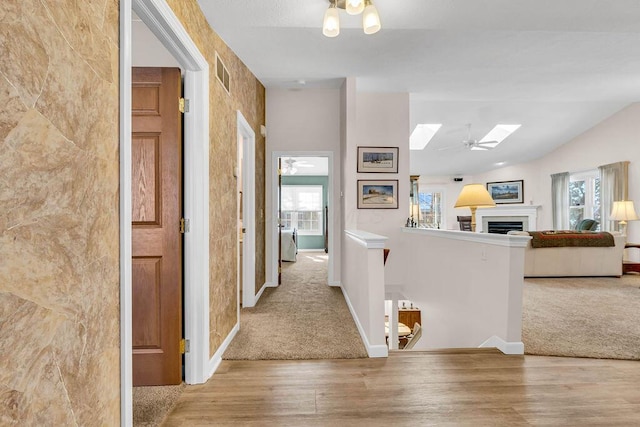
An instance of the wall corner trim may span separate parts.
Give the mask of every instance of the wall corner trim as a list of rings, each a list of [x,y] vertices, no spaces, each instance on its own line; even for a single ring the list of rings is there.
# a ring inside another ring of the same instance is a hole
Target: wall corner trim
[[[496,348],[505,354],[510,355],[524,355],[524,346],[523,342],[507,342],[498,336],[494,335],[481,344],[480,344],[479,348]]]
[[[384,249],[388,239],[387,237],[364,231],[360,230],[345,230],[346,234],[360,244],[368,249]]]

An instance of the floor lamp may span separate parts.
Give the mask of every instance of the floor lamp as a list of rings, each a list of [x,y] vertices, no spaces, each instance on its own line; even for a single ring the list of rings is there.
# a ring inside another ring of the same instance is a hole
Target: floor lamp
[[[454,207],[457,208],[469,207],[471,211],[471,226],[472,232],[476,232],[476,209],[479,207],[495,207],[496,205],[491,196],[484,186],[481,184],[467,184],[462,188]]]
[[[620,229],[621,233],[626,236],[626,231],[627,221],[639,219],[635,211],[634,206],[632,201],[627,201],[624,200],[620,201],[614,201],[613,204],[612,211],[610,215],[610,220],[614,220],[619,221]]]

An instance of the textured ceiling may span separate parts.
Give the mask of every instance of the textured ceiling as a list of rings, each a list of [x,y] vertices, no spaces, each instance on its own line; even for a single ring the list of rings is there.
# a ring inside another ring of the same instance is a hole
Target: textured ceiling
[[[200,5],[214,29],[267,87],[300,88],[299,80],[306,80],[306,87],[338,87],[345,76],[356,77],[359,92],[409,92],[411,96],[411,130],[418,123],[443,123],[442,128],[426,149],[411,154],[411,172],[423,175],[473,174],[495,168],[496,162],[518,163],[539,157],[571,139],[627,105],[640,99],[640,3],[636,0],[482,0],[375,0],[384,28],[373,36],[364,36],[359,19],[341,12],[341,35],[331,40],[321,35],[322,19],[328,0],[200,0]],[[466,123],[472,123],[473,138],[480,139],[497,123],[519,123],[523,126],[496,149],[487,152],[467,151],[463,149],[438,150],[443,147],[457,146],[466,136]]]

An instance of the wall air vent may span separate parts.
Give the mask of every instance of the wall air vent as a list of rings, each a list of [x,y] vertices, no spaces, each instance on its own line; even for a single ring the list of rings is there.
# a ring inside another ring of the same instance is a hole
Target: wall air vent
[[[229,72],[227,68],[220,57],[216,51],[215,60],[216,58],[216,75],[217,79],[221,84],[229,96],[230,94],[230,76]]]

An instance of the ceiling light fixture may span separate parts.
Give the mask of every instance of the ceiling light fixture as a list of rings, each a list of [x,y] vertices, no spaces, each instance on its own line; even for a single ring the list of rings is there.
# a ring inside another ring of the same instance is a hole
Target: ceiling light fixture
[[[336,1],[332,0],[330,5],[326,12],[325,12],[323,24],[323,35],[327,37],[335,37],[339,35],[340,31],[339,16]]]
[[[324,15],[323,28],[323,34],[328,37],[335,37],[339,35],[340,31],[340,26],[338,9],[344,9],[349,15],[357,15],[362,13],[362,23],[364,33],[368,35],[378,32],[381,28],[381,24],[379,15],[377,9],[373,4],[371,0],[329,0],[330,5]]]
[[[365,1],[363,0],[346,0],[346,12],[351,15],[357,15],[363,12],[365,8]]]
[[[378,12],[376,8],[372,3],[371,0],[365,0],[364,2],[365,6],[363,14],[363,25],[364,33],[368,35],[373,34],[377,32],[381,29],[381,24]]]

